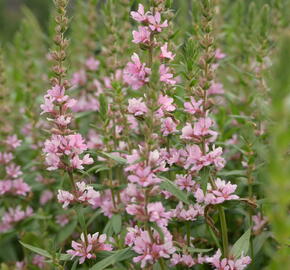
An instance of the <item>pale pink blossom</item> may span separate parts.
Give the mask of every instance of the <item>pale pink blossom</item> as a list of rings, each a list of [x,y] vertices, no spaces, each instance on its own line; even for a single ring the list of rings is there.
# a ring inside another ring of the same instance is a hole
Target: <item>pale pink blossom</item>
[[[238,259],[221,258],[221,252],[222,251],[218,250],[215,255],[206,259],[207,263],[211,264],[214,268],[214,270],[242,270],[246,268],[251,262],[251,258],[248,256],[243,256],[243,255]]]
[[[95,71],[97,70],[100,64],[100,62],[96,59],[94,57],[90,57],[86,60],[85,64],[88,70]]]
[[[222,59],[226,57],[226,54],[221,51],[222,50],[218,48],[217,50],[216,48],[215,54],[215,58],[219,60]]]
[[[133,31],[132,34],[133,34],[133,38],[132,42],[136,44],[142,43],[143,44],[148,44],[150,43],[151,33],[148,27],[144,26],[139,26],[138,29],[138,31]]]
[[[32,260],[32,264],[33,264],[40,268],[44,268],[46,264],[45,259],[45,257],[40,255],[35,255]]]
[[[11,164],[6,166],[6,171],[7,175],[8,175],[13,178],[16,178],[22,175],[23,174],[19,165],[18,167],[17,165],[13,163]]]
[[[175,55],[176,54],[174,54],[170,51],[168,51],[168,44],[167,42],[162,46],[161,47],[161,52],[160,57],[161,59],[166,58],[172,60],[174,59]]]
[[[254,227],[253,225],[252,229],[255,234],[259,234],[263,228],[267,223],[268,222],[268,218],[267,217],[263,217],[260,212],[256,215],[252,216],[252,220],[254,224]]]
[[[8,136],[5,141],[6,144],[11,147],[15,149],[16,148],[20,146],[22,141],[17,138],[17,135],[10,135],[12,136]]]
[[[72,256],[72,260],[75,257],[79,257],[79,263],[82,264],[87,259],[92,259],[96,257],[96,253],[100,251],[109,251],[113,250],[111,245],[106,243],[106,238],[108,237],[104,234],[99,235],[98,231],[97,233],[93,234],[94,235],[89,234],[85,237],[86,236],[82,233],[80,238],[80,242],[72,241],[72,249],[65,251]]]
[[[190,175],[176,175],[176,178],[175,182],[179,187],[181,190],[185,190],[189,192],[193,190],[196,185],[196,182],[192,180],[192,176]]]
[[[162,24],[161,21],[161,14],[158,12],[156,12],[155,15],[150,15],[148,16],[149,26],[152,31],[153,31],[161,32],[163,27],[164,28],[168,27],[168,23],[166,19]]]
[[[169,136],[167,135],[173,134],[177,132],[177,128],[176,130],[177,125],[171,117],[166,117],[168,118],[162,119],[161,130],[161,131],[164,136]]]
[[[44,190],[46,191],[43,191],[40,197],[40,204],[43,205],[44,205],[53,198],[53,192],[49,190]]]
[[[236,200],[240,197],[232,193],[236,192],[235,191],[237,187],[237,185],[233,184],[230,183],[232,182],[224,182],[226,181],[219,179],[221,178],[217,178],[214,182],[215,182],[215,187],[211,187],[213,186],[209,183],[208,182],[206,193],[203,192],[200,188],[195,191],[194,195],[198,203],[213,204],[220,204],[226,201],[231,200]]]
[[[138,7],[138,11],[136,12],[137,11],[133,11],[131,12],[131,16],[135,21],[142,22],[146,22],[148,19],[148,12],[145,13],[144,8],[145,7],[141,4],[139,4]]]
[[[160,80],[162,82],[163,82],[167,84],[174,85],[176,84],[176,80],[173,79],[173,77],[174,77],[172,73],[170,73],[170,68],[163,64],[161,64],[159,68]]]
[[[133,98],[128,100],[128,112],[134,115],[135,116],[141,116],[147,113],[148,111],[148,109],[145,103],[142,98]]]
[[[157,177],[153,172],[152,174],[152,170],[150,167],[142,168],[140,167],[136,169],[136,171],[132,174],[128,176],[128,180],[133,183],[136,183],[144,187],[146,187],[152,185],[157,184],[161,182],[161,179]]]
[[[87,78],[85,70],[81,69],[83,70],[80,70],[76,72],[72,75],[71,84],[74,86],[84,86],[86,84],[87,80]]]
[[[203,100],[195,101],[194,97],[190,97],[190,102],[185,102],[184,105],[185,111],[190,114],[195,115],[196,113],[200,113],[202,110],[202,106],[201,108],[203,101],[201,101]]]
[[[145,84],[149,82],[149,75],[151,74],[151,70],[150,68],[146,68],[146,64],[142,63],[141,62],[138,55],[135,52],[131,58],[132,62],[127,63],[127,64],[124,70],[123,78],[125,82],[126,83],[131,86],[133,90],[137,90]]]
[[[164,95],[160,94],[158,98],[158,105],[161,107],[157,110],[156,114],[158,117],[162,117],[168,112],[172,112],[176,110],[176,106],[174,104],[174,99],[166,95]]]
[[[57,198],[60,203],[63,204],[63,208],[66,208],[74,199],[74,195],[67,191],[63,190],[58,190],[58,193]]]
[[[8,164],[10,161],[14,160],[12,159],[14,158],[12,153],[8,152],[0,152],[0,165],[1,163],[4,164]]]
[[[217,83],[213,82],[210,87],[207,91],[208,95],[220,95],[224,94],[225,90],[224,92],[223,84],[219,83]]]

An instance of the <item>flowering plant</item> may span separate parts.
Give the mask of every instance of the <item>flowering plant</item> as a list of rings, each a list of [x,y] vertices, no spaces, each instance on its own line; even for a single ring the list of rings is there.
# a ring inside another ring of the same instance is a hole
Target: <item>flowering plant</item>
[[[289,92],[289,66],[283,62],[290,58],[289,47],[281,46],[281,57],[277,55],[276,45],[278,37],[274,34],[284,28],[283,9],[280,4],[267,5],[251,4],[248,9],[242,0],[235,3],[211,0],[195,1],[168,1],[162,0],[140,1],[95,1],[76,1],[71,16],[69,0],[54,0],[51,25],[52,32],[45,39],[34,16],[28,11],[13,49],[21,42],[27,45],[16,58],[12,49],[3,48],[5,60],[0,59],[1,121],[0,162],[0,269],[92,269],[136,269],[157,270],[205,269],[228,270],[259,269],[268,266],[273,269],[282,262],[289,265],[289,184],[286,180],[289,172]],[[284,126],[276,127],[279,118],[283,118]],[[272,59],[278,59],[275,70],[272,66]],[[278,23],[272,22],[270,14],[277,17]],[[224,12],[231,4],[232,14]],[[18,75],[26,68],[27,76]]]

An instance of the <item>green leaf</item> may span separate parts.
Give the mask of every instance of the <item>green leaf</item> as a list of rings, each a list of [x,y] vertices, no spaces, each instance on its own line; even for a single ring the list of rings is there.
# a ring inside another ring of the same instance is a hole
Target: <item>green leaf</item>
[[[75,219],[72,221],[58,232],[56,238],[57,245],[58,244],[64,242],[74,231],[77,225],[77,220]]]
[[[166,178],[162,177],[163,181],[160,185],[160,187],[161,189],[169,191],[173,195],[180,200],[187,204],[191,204],[190,203],[187,197],[187,194],[178,188],[175,184],[175,183]]]
[[[80,206],[77,210],[78,217],[78,221],[80,225],[83,232],[86,232],[87,229],[85,219],[84,213],[84,209],[81,207]]]
[[[214,248],[207,249],[204,249],[196,248],[189,247],[188,250],[190,253],[205,253],[210,251]]]
[[[248,229],[236,242],[233,246],[231,252],[231,253],[235,258],[239,258],[242,254],[245,255],[247,254],[249,247],[250,243],[251,229]]]
[[[113,215],[111,220],[113,229],[115,233],[116,234],[120,233],[122,226],[122,218],[120,214],[115,214]]]
[[[117,162],[118,163],[122,164],[126,164],[127,162],[127,160],[121,157],[117,156],[116,155],[104,152],[100,152],[101,154]]]
[[[20,241],[19,241],[22,246],[23,244],[23,246],[31,251],[32,251],[38,254],[51,259],[52,257],[52,255],[45,250],[31,245],[24,243]]]
[[[219,172],[218,175],[219,176],[223,177],[228,176],[245,176],[246,174],[247,173],[243,170],[233,170],[229,171]]]
[[[118,251],[97,263],[92,267],[91,266],[90,270],[102,270],[109,266],[121,261],[129,259],[133,257],[134,255],[134,254],[130,249],[132,248],[127,248]]]
[[[260,235],[256,236],[253,242],[254,252],[255,257],[259,252],[263,246],[264,244],[267,240],[267,239],[271,237],[271,232],[262,232]]]

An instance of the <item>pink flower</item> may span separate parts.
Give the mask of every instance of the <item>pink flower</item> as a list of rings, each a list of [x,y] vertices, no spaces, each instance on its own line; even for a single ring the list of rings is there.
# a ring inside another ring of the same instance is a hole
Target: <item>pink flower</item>
[[[179,186],[181,190],[185,190],[189,192],[193,190],[193,188],[196,186],[196,182],[192,180],[192,176],[190,175],[176,175],[176,181],[175,181],[178,186]]]
[[[156,175],[152,173],[151,168],[149,167],[144,168],[144,169],[140,167],[141,168],[137,168],[137,169],[134,173],[134,174],[128,176],[128,180],[133,183],[136,183],[144,187],[146,187],[150,185],[156,184],[161,182],[161,178],[160,180]]]
[[[204,202],[206,204],[220,204],[224,202],[225,201],[231,200],[235,200],[239,199],[239,196],[231,194],[234,193],[238,185],[234,185],[229,182],[226,183],[225,181],[218,178],[215,181],[215,183],[216,187],[211,187],[213,186],[209,183],[208,182],[206,194],[200,189],[196,189],[198,190],[194,193],[194,195],[198,203]]]
[[[96,257],[95,254],[96,253],[100,251],[110,251],[112,250],[112,246],[110,244],[106,244],[106,236],[105,234],[99,235],[98,231],[97,233],[93,234],[94,235],[88,234],[85,239],[85,237],[83,233],[82,233],[80,238],[81,242],[72,241],[72,248],[74,249],[66,250],[68,254],[72,255],[72,259],[75,257],[80,257],[79,259],[79,263],[82,264],[87,259],[91,259]]]
[[[127,64],[124,70],[123,78],[126,83],[131,86],[133,90],[137,90],[138,89],[148,82],[149,82],[149,76],[151,72],[151,68],[146,68],[146,64],[141,63],[139,57],[135,52],[132,57],[131,56],[132,62],[127,63]]]
[[[203,216],[204,214],[204,209],[200,204],[190,205],[186,208],[186,206],[185,208],[182,202],[179,202],[175,209],[171,211],[172,213],[172,217],[179,219],[179,220],[194,221],[196,220],[198,216]]]
[[[65,91],[64,87],[57,85],[54,86],[50,89],[47,91],[47,96],[53,97],[58,103],[62,103],[68,100],[69,97],[66,94],[65,96]]]
[[[164,28],[168,27],[168,23],[166,19],[162,24],[161,21],[161,14],[158,12],[157,11],[153,17],[153,15],[149,15],[148,18],[150,24],[149,25],[150,29],[153,31],[161,32],[162,30],[162,28]]]
[[[67,224],[68,224],[69,220],[68,216],[65,214],[61,214],[63,215],[57,215],[56,217],[56,221],[59,225],[63,227]]]
[[[87,69],[92,71],[96,71],[98,69],[100,62],[93,57],[91,57],[87,59],[85,64],[86,64]]]
[[[13,181],[9,180],[2,180],[4,181],[0,181],[0,195],[2,195],[11,191],[12,187],[12,185]]]
[[[160,81],[165,83],[167,84],[174,85],[176,84],[176,80],[173,79],[173,74],[168,71],[170,71],[169,67],[167,67],[163,64],[161,64],[159,68],[160,77]]]
[[[145,268],[149,264],[153,264],[159,260],[157,259],[163,258],[167,259],[175,252],[175,248],[173,247],[172,236],[168,230],[164,227],[161,227],[164,235],[164,241],[162,241],[159,234],[156,230],[152,231],[152,235],[153,241],[151,239],[149,235],[148,231],[144,231],[136,226],[135,228],[129,228],[128,233],[126,237],[126,243],[139,255],[133,258],[133,262],[137,263],[141,261],[141,268]]]
[[[16,164],[13,163],[7,166],[6,167],[6,172],[10,177],[15,178],[16,178],[23,174],[20,168],[21,167],[16,165]]]
[[[161,51],[160,58],[166,58],[172,60],[174,59],[175,55],[176,54],[171,53],[173,52],[168,51],[168,43],[166,43],[161,47]]]
[[[79,71],[74,73],[71,80],[71,84],[74,86],[83,86],[85,85],[87,81],[86,73],[83,69]]]
[[[221,170],[225,165],[225,160],[222,156],[223,152],[221,147],[217,147],[219,148],[215,148],[210,152],[206,155],[206,159],[212,164],[214,164],[217,169],[217,170]]]
[[[74,196],[70,192],[62,190],[58,190],[58,193],[57,198],[59,202],[63,204],[63,208],[65,208],[74,200]]]
[[[241,258],[237,259],[231,259],[225,258],[221,259],[221,251],[219,250],[218,249],[216,253],[213,257],[209,257],[205,260],[209,263],[214,267],[214,270],[242,270],[246,268],[251,262],[251,258],[248,256],[241,256]]]
[[[218,48],[215,52],[215,58],[219,60],[222,59],[226,57],[226,53],[225,55],[221,50],[221,49]]]
[[[0,152],[0,163],[4,164],[8,164],[9,162],[13,160],[13,158],[14,158],[12,153],[5,152],[1,153],[3,152]]]
[[[62,115],[61,115],[57,117],[55,121],[58,125],[62,126],[66,126],[70,124],[71,122],[71,120],[72,118],[68,116]]]
[[[133,98],[128,100],[129,103],[128,108],[128,112],[134,115],[135,116],[141,116],[147,113],[148,111],[146,104],[142,100],[142,98]]]
[[[224,91],[223,84],[219,83],[214,83],[216,82],[212,83],[210,87],[207,91],[208,95],[220,95],[224,94]]]
[[[22,141],[17,138],[17,135],[10,135],[12,136],[8,136],[5,141],[6,144],[11,147],[15,149],[16,148],[20,146]]]
[[[254,223],[254,225],[252,229],[255,234],[259,234],[265,225],[267,224],[268,220],[267,218],[262,216],[261,213],[257,213],[259,214],[252,216],[252,220]]]
[[[169,135],[177,132],[177,128],[176,130],[177,125],[173,120],[171,117],[166,117],[168,118],[162,119],[161,130],[161,131],[164,136],[168,136]]]
[[[40,199],[40,204],[43,205],[44,205],[53,198],[53,193],[49,190],[44,190],[46,191],[42,192]]]
[[[208,140],[211,142],[215,140],[217,136],[217,132],[210,130],[210,128],[214,123],[211,118],[207,117],[203,118],[199,118],[199,119],[194,125],[194,135],[198,137],[201,136],[210,136],[212,137]]]
[[[48,113],[52,113],[54,110],[54,98],[50,96],[45,96],[44,99],[44,103],[40,105],[40,107],[42,110],[41,114]]]
[[[24,179],[18,179],[13,181],[12,182],[12,192],[13,194],[25,196],[27,193],[31,191],[31,189],[29,185],[22,180]]]
[[[190,102],[186,102],[184,103],[184,107],[186,112],[193,115],[197,113],[200,113],[201,111],[201,106],[203,101],[201,100],[200,100],[196,102],[194,98],[195,97],[190,97]]]
[[[157,202],[153,203],[149,203],[147,207],[147,211],[149,216],[149,221],[154,222],[158,223],[156,224],[162,227],[163,226],[167,226],[168,224],[169,219],[171,218],[171,214],[170,212],[166,212],[164,207],[161,202]]]
[[[95,206],[96,201],[100,199],[100,193],[94,190],[93,187],[88,185],[84,182],[77,182],[76,185],[78,189],[77,200],[81,202],[86,202],[93,206]]]
[[[40,268],[44,268],[46,264],[45,261],[45,257],[40,255],[35,255],[32,260],[32,264],[33,264],[39,267]]]
[[[158,100],[158,104],[160,107],[156,113],[158,117],[162,117],[164,116],[166,112],[172,112],[176,110],[176,106],[172,103],[174,103],[174,99],[165,95],[160,94]]]
[[[139,44],[140,43],[147,44],[151,43],[150,42],[151,33],[148,27],[144,26],[139,26],[138,29],[138,31],[133,31],[133,43]]]
[[[137,12],[133,11],[131,13],[131,17],[136,21],[140,22],[144,22],[148,20],[148,13],[149,12],[145,13],[144,8],[145,7],[141,4],[138,5],[138,10]]]

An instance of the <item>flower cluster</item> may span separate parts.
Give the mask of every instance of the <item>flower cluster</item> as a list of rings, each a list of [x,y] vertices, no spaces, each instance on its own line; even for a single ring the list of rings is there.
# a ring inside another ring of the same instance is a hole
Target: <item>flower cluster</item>
[[[66,250],[68,254],[72,255],[72,258],[77,257],[79,257],[79,263],[82,264],[87,259],[91,259],[95,258],[95,254],[99,251],[110,251],[113,249],[111,244],[106,243],[107,236],[104,234],[94,233],[93,235],[89,234],[85,235],[82,233],[80,238],[81,240],[80,242],[72,241],[72,248],[74,249]]]
[[[150,232],[143,230],[136,226],[133,228],[129,228],[126,237],[125,242],[127,246],[132,246],[132,248],[139,256],[132,258],[135,263],[141,262],[141,267],[144,268],[148,264],[153,264],[161,258],[169,258],[175,251],[172,240],[172,236],[166,228],[162,227],[162,230],[164,235],[164,239],[162,240],[158,232],[154,230]]]
[[[82,203],[86,203],[92,206],[95,206],[98,202],[99,199],[100,201],[100,193],[94,190],[93,187],[88,185],[84,182],[78,182],[74,185],[76,185],[76,189],[74,190],[74,194],[64,190],[58,190],[58,193],[57,198],[60,203],[63,204],[63,208],[65,208],[69,205],[76,202]]]
[[[17,208],[9,208],[8,211],[3,214],[0,224],[0,232],[5,232],[13,228],[14,225],[27,218],[33,215],[33,211],[31,207],[28,207],[24,210],[22,210],[20,206],[15,207]]]

